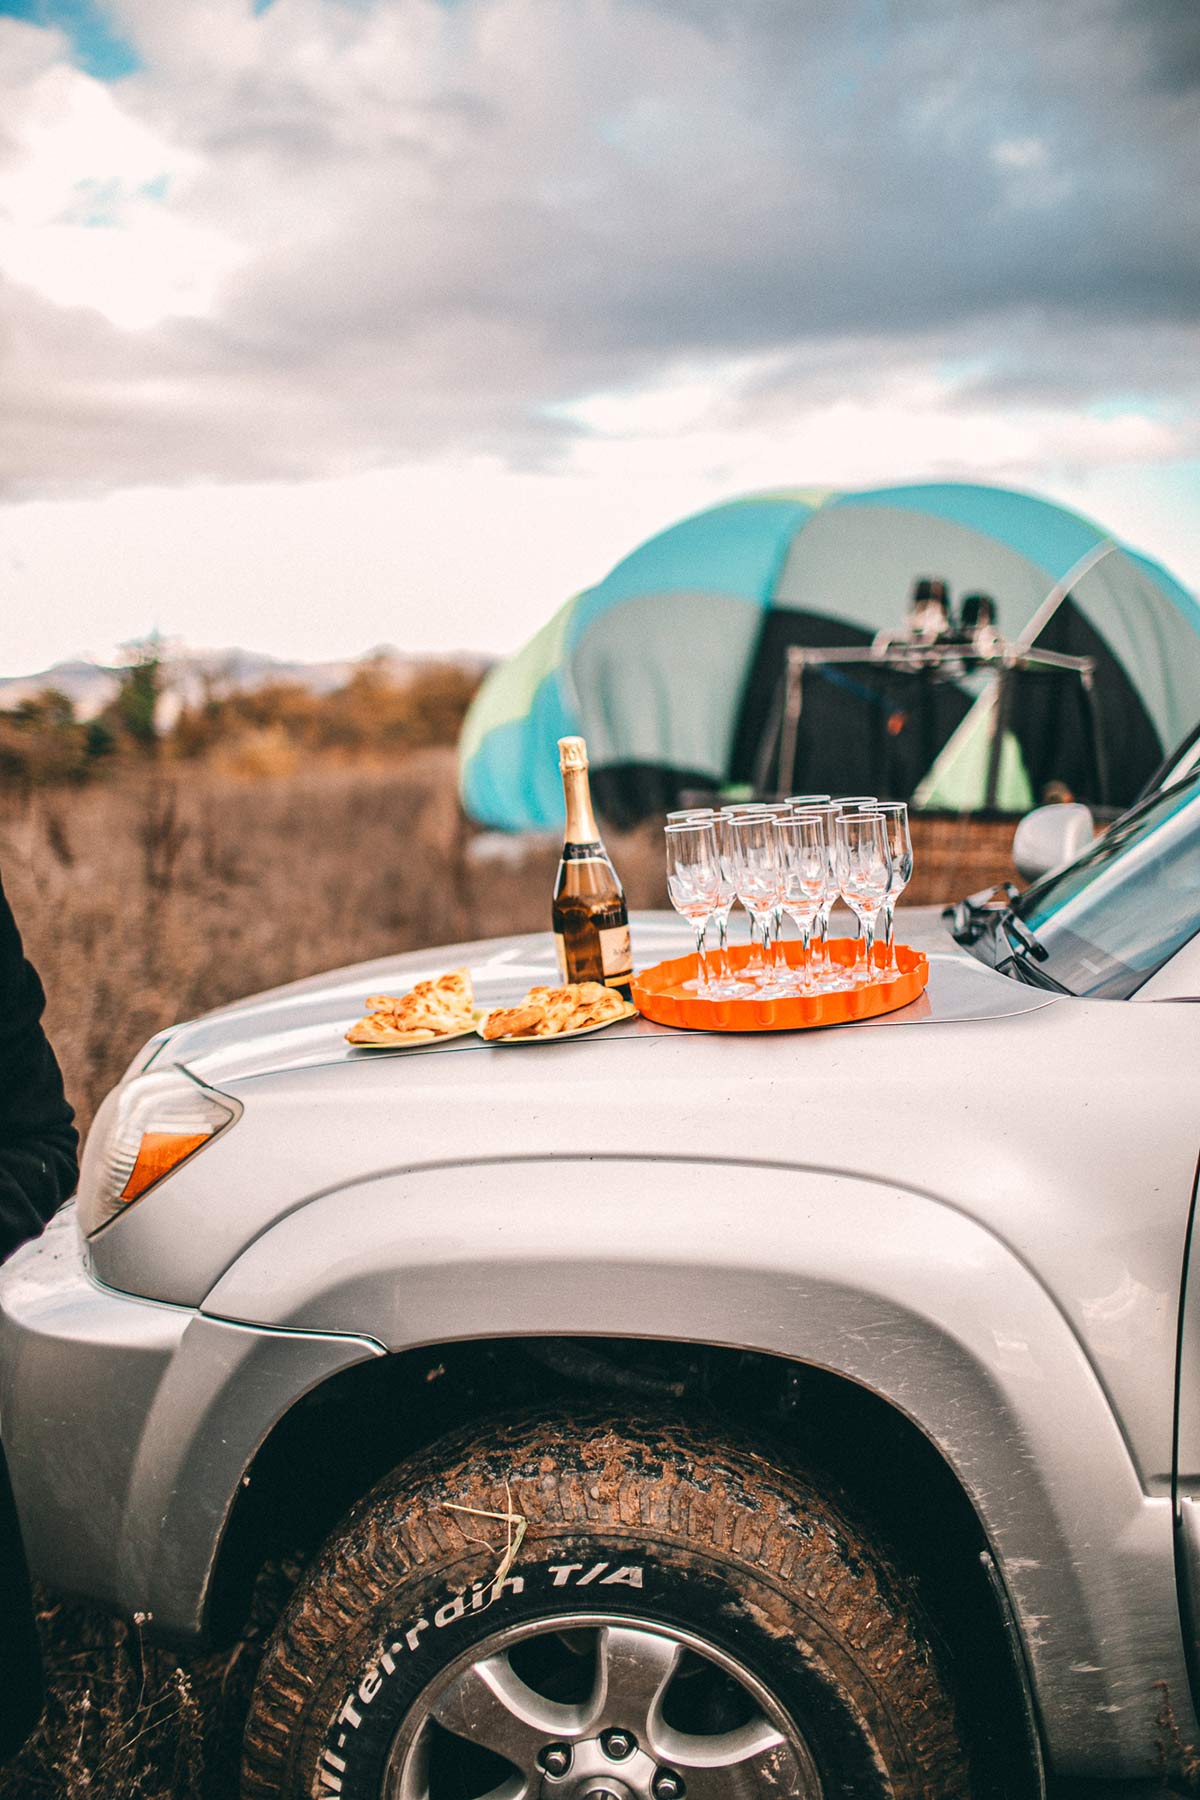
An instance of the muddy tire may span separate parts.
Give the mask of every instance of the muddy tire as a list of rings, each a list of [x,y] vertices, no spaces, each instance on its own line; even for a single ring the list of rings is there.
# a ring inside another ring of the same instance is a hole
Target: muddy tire
[[[971,1791],[950,1697],[942,1683],[912,1593],[838,1506],[799,1476],[752,1450],[674,1425],[550,1418],[498,1424],[442,1443],[388,1477],[357,1505],[297,1590],[263,1662],[246,1729],[244,1800],[507,1800],[507,1796],[684,1796],[688,1799],[966,1800]]]

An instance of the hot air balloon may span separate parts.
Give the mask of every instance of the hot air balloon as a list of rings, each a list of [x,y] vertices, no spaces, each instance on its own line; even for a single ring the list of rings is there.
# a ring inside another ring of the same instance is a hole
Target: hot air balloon
[[[571,599],[522,650],[490,671],[465,722],[460,749],[461,797],[474,820],[506,830],[557,828],[563,804],[553,745],[566,733],[588,738],[596,802],[624,824],[674,804],[682,792],[747,786],[778,791],[866,791],[906,798],[927,811],[1022,812],[1050,793],[1070,794],[1103,807],[1127,806],[1167,751],[1200,718],[1200,606],[1166,571],[1080,516],[1037,497],[992,486],[937,482],[848,492],[778,491],[741,498],[688,517],[639,546],[596,585]]]

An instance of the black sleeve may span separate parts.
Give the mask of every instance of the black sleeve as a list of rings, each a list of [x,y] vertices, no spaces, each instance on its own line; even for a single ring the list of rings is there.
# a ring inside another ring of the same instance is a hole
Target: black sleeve
[[[10,907],[0,886],[0,1263],[26,1240],[39,1234],[55,1211],[74,1190],[78,1172],[74,1113],[66,1101],[60,1069],[40,1023],[45,999],[38,975],[24,956],[20,938]]]

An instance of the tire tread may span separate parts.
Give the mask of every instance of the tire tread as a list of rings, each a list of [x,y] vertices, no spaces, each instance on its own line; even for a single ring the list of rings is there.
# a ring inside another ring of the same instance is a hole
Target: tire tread
[[[404,1582],[472,1553],[472,1539],[500,1526],[446,1510],[446,1501],[499,1512],[507,1496],[528,1522],[526,1544],[533,1547],[542,1526],[585,1526],[669,1536],[685,1548],[733,1562],[787,1596],[802,1598],[853,1654],[906,1751],[907,1770],[890,1788],[894,1800],[966,1800],[972,1791],[950,1697],[940,1677],[913,1591],[834,1498],[811,1480],[764,1457],[758,1447],[725,1432],[718,1447],[706,1430],[677,1421],[616,1419],[605,1414],[582,1422],[562,1416],[502,1421],[443,1440],[396,1470],[357,1503],[301,1582],[265,1656],[246,1726],[242,1800],[297,1800],[308,1793],[301,1768],[320,1677],[354,1628]]]

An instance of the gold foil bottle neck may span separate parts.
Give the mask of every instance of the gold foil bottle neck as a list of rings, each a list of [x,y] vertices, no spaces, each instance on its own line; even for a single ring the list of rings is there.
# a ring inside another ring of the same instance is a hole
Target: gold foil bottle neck
[[[560,771],[585,770],[589,767],[586,742],[582,737],[563,737],[558,742]]]

